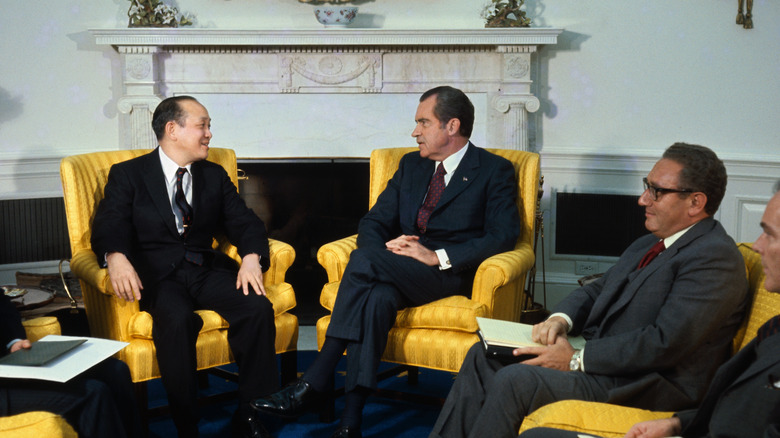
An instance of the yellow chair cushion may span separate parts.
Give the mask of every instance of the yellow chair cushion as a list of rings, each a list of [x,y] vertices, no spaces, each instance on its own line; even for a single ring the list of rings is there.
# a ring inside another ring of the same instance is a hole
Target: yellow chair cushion
[[[438,329],[460,331],[471,333],[475,333],[478,328],[476,322],[476,317],[488,316],[487,306],[463,296],[451,296],[421,306],[407,308],[398,312],[394,327],[405,328]],[[320,298],[321,305],[332,312],[340,282],[332,282],[324,285]]]
[[[52,413],[41,411],[33,411],[31,412],[5,417],[0,417],[0,438],[78,438],[75,430],[61,417]]]
[[[546,427],[574,431],[601,436],[605,438],[623,437],[627,431],[638,422],[671,417],[674,412],[657,412],[603,403],[578,401],[579,400],[565,400],[541,407],[526,417],[521,427],[521,432],[534,427]]]

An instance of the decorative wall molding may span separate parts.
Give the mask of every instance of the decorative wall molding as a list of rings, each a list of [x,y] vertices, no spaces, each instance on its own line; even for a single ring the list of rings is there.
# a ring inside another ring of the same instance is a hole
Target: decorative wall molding
[[[485,119],[487,144],[523,150],[529,149],[528,113],[538,111],[540,104],[532,89],[533,54],[543,45],[556,43],[562,29],[527,28],[519,29],[504,28],[448,30],[327,29],[319,30],[237,30],[133,28],[129,29],[90,29],[97,45],[111,45],[120,55],[123,67],[114,73],[122,78],[123,90],[118,102],[122,119],[120,138],[124,139],[126,147],[152,148],[156,142],[148,132],[150,114],[162,97],[178,94],[239,95],[263,94],[284,95],[303,93],[336,95],[329,97],[329,106],[338,107],[341,95],[388,93],[416,95],[434,86],[451,83],[466,92],[485,96],[489,114],[478,114]],[[259,127],[246,127],[258,130],[256,137],[277,144],[285,144],[291,150],[305,149],[290,144],[291,138],[273,138]],[[240,156],[262,156],[261,151],[248,152],[241,150]],[[304,133],[300,137],[316,136],[318,132]]]

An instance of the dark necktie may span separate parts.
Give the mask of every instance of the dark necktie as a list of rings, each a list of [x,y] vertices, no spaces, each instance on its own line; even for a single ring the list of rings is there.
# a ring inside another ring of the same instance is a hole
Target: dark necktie
[[[186,168],[178,168],[176,175],[176,182],[175,203],[179,210],[183,226],[182,237],[186,237],[189,227],[192,222],[192,208],[188,203],[183,188],[183,175],[187,172]]]
[[[660,240],[646,253],[638,265],[637,269],[640,269],[646,266],[659,254],[665,250],[664,240]]]
[[[418,212],[416,224],[421,233],[425,233],[427,228],[427,224],[433,210],[436,206],[445,188],[444,177],[446,171],[442,163],[440,163],[431,179],[425,201]]]
[[[175,203],[181,215],[183,227],[182,237],[186,237],[192,222],[192,208],[187,201],[183,188],[183,175],[187,172],[186,168],[178,168],[176,175],[176,182]],[[185,250],[185,260],[196,265],[200,266],[203,264],[204,258],[203,254],[201,253],[188,250]]]
[[[758,342],[759,342],[772,335],[780,331],[780,315],[776,315],[776,316],[770,319],[758,329],[757,336]]]

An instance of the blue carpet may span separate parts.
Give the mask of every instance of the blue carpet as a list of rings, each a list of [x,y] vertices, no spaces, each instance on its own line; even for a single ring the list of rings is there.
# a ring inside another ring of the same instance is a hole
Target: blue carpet
[[[439,413],[440,406],[414,402],[397,400],[371,395],[364,409],[363,434],[364,438],[408,438],[427,437]],[[453,373],[432,370],[420,368],[418,385],[408,385],[405,373],[388,378],[379,383],[378,388],[445,399],[454,379]],[[338,424],[338,420],[331,423],[320,423],[318,414],[310,413],[290,422],[268,417],[261,418],[273,436],[281,438],[310,437],[328,437]],[[202,438],[222,438],[230,436],[230,420],[237,406],[237,401],[229,401],[223,403],[201,407],[199,429]],[[169,416],[163,416],[150,419],[150,438],[167,438],[176,436],[175,428]],[[238,386],[233,382],[209,375],[209,388],[201,390],[201,396],[235,390]],[[153,407],[167,404],[165,392],[159,380],[150,381],[148,385],[149,406]],[[315,356],[315,351],[298,352],[299,370],[305,370]],[[337,369],[336,386],[343,387],[345,360],[342,359]],[[338,397],[335,405],[337,420],[344,406],[343,397]],[[390,368],[394,364],[383,364],[379,371]],[[234,372],[236,367],[232,365],[224,368]]]

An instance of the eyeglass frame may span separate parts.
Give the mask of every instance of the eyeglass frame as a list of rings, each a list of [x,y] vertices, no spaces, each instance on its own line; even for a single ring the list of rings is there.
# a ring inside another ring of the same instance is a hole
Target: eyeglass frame
[[[643,193],[650,191],[649,192],[652,200],[657,201],[660,195],[667,193],[693,193],[696,191],[689,189],[674,189],[654,186],[649,183],[646,177],[642,178],[644,189]]]

